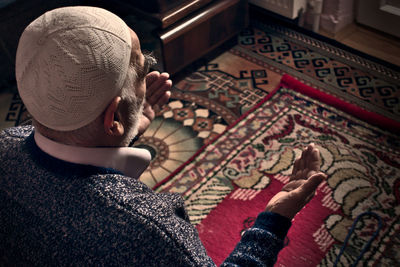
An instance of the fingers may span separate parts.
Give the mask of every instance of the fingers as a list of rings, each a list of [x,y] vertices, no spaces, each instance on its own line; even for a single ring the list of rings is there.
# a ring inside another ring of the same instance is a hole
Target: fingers
[[[307,168],[315,172],[319,172],[320,170],[321,161],[320,154],[319,150],[312,143],[313,147],[308,156],[309,156],[307,163],[308,163]]]
[[[295,181],[291,181],[282,187],[281,191],[290,192],[297,189],[298,188],[304,184],[304,180],[293,180]]]
[[[171,80],[166,80],[164,84],[161,85],[158,89],[154,91],[152,95],[148,95],[146,101],[152,106],[158,106],[160,107],[167,103],[171,95],[171,91],[170,91],[172,84]]]
[[[154,82],[155,81],[157,80],[160,75],[161,74],[157,71],[155,71],[148,73],[146,76],[146,86],[147,88],[151,86]]]
[[[319,151],[315,148],[315,144],[314,143],[310,143],[304,151],[303,149],[302,155],[302,159],[300,167],[302,169],[309,169],[310,162],[316,160],[315,157],[315,151],[318,155]]]
[[[160,108],[166,104],[168,102],[171,95],[171,91],[167,91],[163,94],[165,95],[160,96],[160,97],[157,102],[157,103],[153,105],[153,109],[157,112],[158,112]]]
[[[172,81],[168,79],[170,74],[166,73],[160,73],[155,71],[150,73],[146,76],[146,84],[147,88],[146,97],[147,102],[152,106],[161,106],[165,104],[168,100],[171,94],[170,90],[172,86]]]
[[[293,170],[297,172],[300,171],[301,171],[307,168],[307,162],[310,161],[311,156],[312,152],[315,147],[316,146],[312,143],[313,144],[308,145],[302,152],[300,157],[296,160],[298,162],[295,162],[296,166],[296,169]]]
[[[146,75],[146,83],[147,91],[153,94],[155,90],[157,90],[164,82],[168,80],[169,76],[169,74],[165,72],[161,73],[160,73],[157,71],[153,71]]]
[[[294,163],[293,167],[291,180],[297,179],[297,176],[296,178],[298,171],[299,173],[300,168],[300,164],[301,158],[297,158]]]
[[[304,179],[306,179],[312,175],[320,171],[320,155],[319,151],[315,146],[315,144],[311,143],[303,150],[300,157],[295,160],[293,167],[291,178],[291,180]]]
[[[310,146],[310,145],[306,147],[307,148],[303,150],[301,154],[299,166],[299,169],[303,170],[305,167],[305,162],[308,157],[307,157]]]
[[[312,152],[315,146],[312,142],[311,144],[309,144],[303,153],[304,154],[303,165],[302,167],[305,168],[307,168],[307,164],[311,159]]]
[[[300,186],[296,189],[293,192],[298,195],[299,199],[304,201],[304,203],[307,203],[313,196],[317,188],[321,183],[321,182],[325,180],[327,176],[323,173],[320,172],[313,175],[308,179]]]
[[[146,76],[146,86],[148,91],[153,91],[159,87],[164,82],[169,78],[169,74],[165,72],[161,73],[157,71],[155,71],[148,73]]]
[[[266,211],[274,212],[291,219],[309,202],[314,195],[317,188],[320,183],[325,179],[326,179],[326,175],[322,173],[318,173],[313,175],[307,180],[300,179],[298,180],[292,181],[285,185],[280,192],[279,192],[271,198],[266,207]]]

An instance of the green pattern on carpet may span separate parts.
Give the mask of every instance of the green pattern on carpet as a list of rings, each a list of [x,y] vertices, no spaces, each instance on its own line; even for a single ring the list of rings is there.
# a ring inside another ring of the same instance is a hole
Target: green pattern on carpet
[[[302,148],[311,142],[315,142],[321,153],[322,163],[321,170],[328,174],[328,179],[318,189],[315,197],[295,218],[287,240],[288,245],[279,253],[278,266],[332,266],[349,229],[357,216],[365,211],[371,211],[379,215],[383,222],[383,227],[369,249],[361,259],[363,266],[378,264],[385,266],[396,265],[400,260],[400,245],[399,241],[400,227],[400,137],[371,125],[320,101],[307,96],[311,92],[319,95],[319,91],[298,82],[289,76],[285,76],[280,87],[219,137],[205,147],[161,184],[156,188],[157,192],[177,192],[183,195],[191,221],[197,227],[200,237],[213,260],[218,264],[226,257],[240,238],[241,232],[250,226],[259,212],[263,210],[268,200],[288,182],[294,160],[299,155]],[[360,253],[363,247],[377,228],[377,221],[374,217],[366,216],[357,224],[354,234],[339,261],[339,266],[350,266]],[[335,97],[323,95],[324,100],[343,102]]]

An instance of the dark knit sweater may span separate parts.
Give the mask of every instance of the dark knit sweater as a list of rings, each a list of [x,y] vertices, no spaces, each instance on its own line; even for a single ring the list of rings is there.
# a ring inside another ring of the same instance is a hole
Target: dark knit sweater
[[[195,228],[188,219],[182,198],[176,194],[157,194],[139,181],[123,175],[115,170],[65,162],[52,157],[40,150],[34,142],[31,126],[6,129],[0,133],[0,266],[64,266],[68,265],[81,266],[214,266],[212,260],[208,257]],[[273,265],[280,249],[290,224],[289,220],[277,214],[263,212],[259,216],[254,226],[245,233],[235,249],[222,266],[256,266]]]

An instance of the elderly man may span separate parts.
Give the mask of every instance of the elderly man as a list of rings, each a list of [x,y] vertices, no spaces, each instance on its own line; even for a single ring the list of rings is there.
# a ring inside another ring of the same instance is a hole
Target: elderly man
[[[212,260],[208,257],[195,229],[189,222],[181,196],[174,194],[156,194],[137,179],[149,164],[150,154],[145,150],[129,147],[130,143],[144,132],[154,117],[156,108],[165,104],[169,100],[171,84],[167,73],[148,72],[154,58],[141,52],[138,37],[119,17],[103,9],[92,7],[67,7],[49,11],[31,23],[21,35],[16,58],[16,74],[20,96],[33,117],[33,126],[9,128],[0,133],[0,206],[0,265],[59,266],[63,265],[146,266],[214,266]],[[266,210],[259,215],[253,227],[247,230],[233,252],[222,265],[228,266],[273,265],[290,225],[290,221],[312,196],[325,175],[319,172],[320,159],[318,150],[310,144],[294,165],[292,179],[267,205]]]

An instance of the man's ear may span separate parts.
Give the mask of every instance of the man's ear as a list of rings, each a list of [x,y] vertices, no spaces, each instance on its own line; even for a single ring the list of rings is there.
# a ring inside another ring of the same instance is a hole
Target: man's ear
[[[124,129],[123,125],[120,121],[119,119],[118,108],[121,102],[121,97],[117,96],[117,97],[113,98],[109,105],[107,107],[105,111],[104,120],[104,129],[106,133],[106,134],[116,136],[122,136],[124,133]]]

